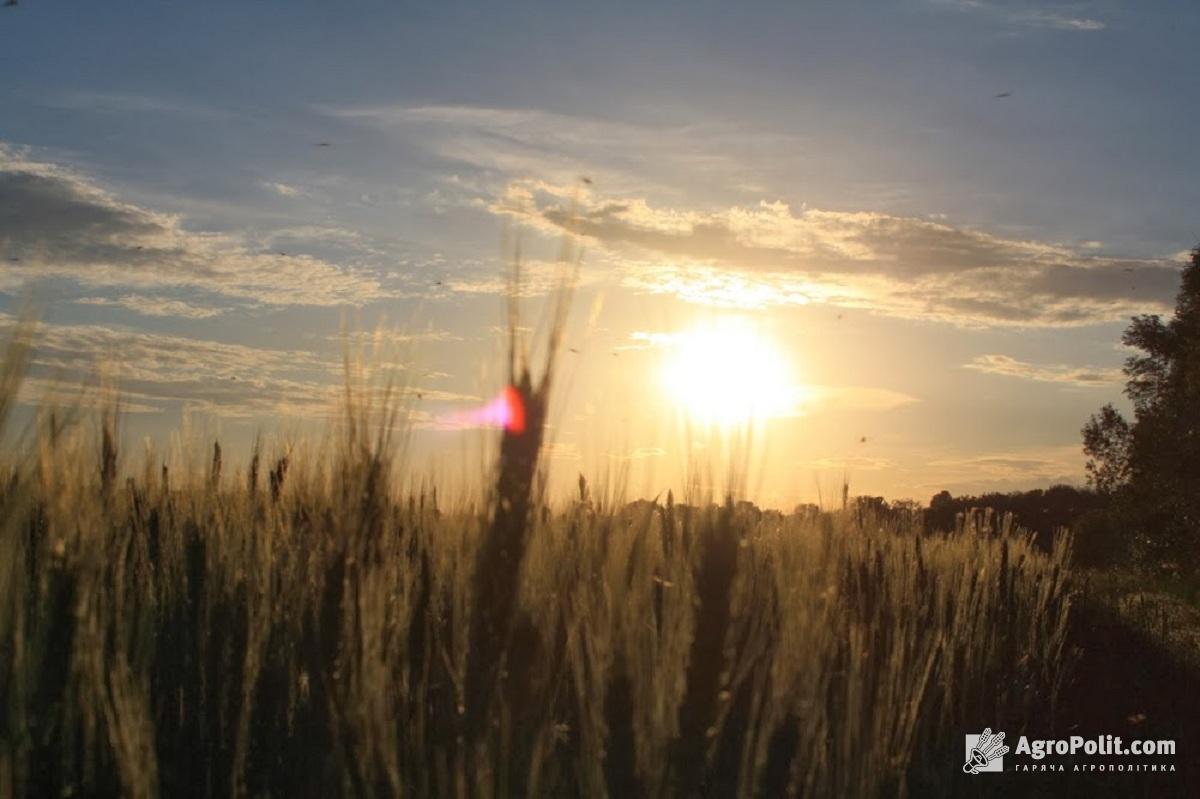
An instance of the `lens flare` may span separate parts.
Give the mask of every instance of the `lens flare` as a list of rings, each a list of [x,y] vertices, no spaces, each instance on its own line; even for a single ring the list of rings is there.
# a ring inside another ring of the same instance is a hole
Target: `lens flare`
[[[517,435],[525,433],[526,417],[524,402],[520,392],[512,385],[506,387],[489,402],[477,408],[452,414],[443,420],[450,426],[462,428],[469,427],[501,428],[510,433]]]

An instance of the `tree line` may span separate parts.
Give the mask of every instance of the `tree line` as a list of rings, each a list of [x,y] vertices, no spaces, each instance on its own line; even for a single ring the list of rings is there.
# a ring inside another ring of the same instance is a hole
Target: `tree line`
[[[1109,501],[1105,522],[1117,538],[1122,553],[1146,568],[1187,577],[1196,577],[1200,524],[1200,246],[1195,247],[1184,269],[1172,319],[1164,321],[1158,314],[1133,317],[1121,341],[1133,351],[1124,364],[1125,394],[1132,406],[1132,419],[1128,419],[1110,403],[1091,416],[1082,431],[1090,485]]]
[[[955,497],[945,490],[934,496],[923,512],[926,532],[953,529],[959,514],[987,507],[999,514],[1010,513],[1017,524],[1036,533],[1045,542],[1063,527],[1074,531],[1077,562],[1090,565],[1128,564],[1162,575],[1194,580],[1200,570],[1200,420],[1200,246],[1195,247],[1184,267],[1172,317],[1164,320],[1158,313],[1134,316],[1122,336],[1122,344],[1132,351],[1122,367],[1132,418],[1127,418],[1112,402],[1091,415],[1081,432],[1089,487],[1056,486],[1043,490]],[[911,502],[888,505],[880,497],[856,497],[854,506],[876,512],[912,512]]]

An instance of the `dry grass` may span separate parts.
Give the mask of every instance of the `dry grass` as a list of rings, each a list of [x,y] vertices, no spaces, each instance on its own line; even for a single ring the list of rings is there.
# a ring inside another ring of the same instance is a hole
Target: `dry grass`
[[[1195,668],[1200,667],[1200,610],[1194,585],[1171,579],[1164,579],[1133,570],[1110,569],[1085,571],[1077,577],[1080,599],[1104,610],[1130,628],[1139,631],[1178,660]]]
[[[579,501],[549,510],[538,490],[540,438],[505,436],[493,491],[474,507],[440,508],[432,492],[405,493],[392,401],[372,406],[350,389],[335,445],[274,452],[256,446],[246,471],[233,470],[215,444],[200,468],[145,453],[138,468],[120,469],[114,414],[72,420],[46,412],[4,464],[0,509],[0,796],[116,795],[443,796],[889,795],[939,784],[921,752],[955,750],[962,732],[986,723],[1015,733],[1051,711],[1061,678],[1070,597],[1065,539],[1047,556],[1018,532],[979,516],[951,535],[921,538],[919,520],[882,521],[850,511],[789,516],[699,497],[602,508],[581,483]],[[13,399],[28,347],[27,330],[0,368],[0,415]],[[539,429],[550,387],[516,363],[513,373]]]

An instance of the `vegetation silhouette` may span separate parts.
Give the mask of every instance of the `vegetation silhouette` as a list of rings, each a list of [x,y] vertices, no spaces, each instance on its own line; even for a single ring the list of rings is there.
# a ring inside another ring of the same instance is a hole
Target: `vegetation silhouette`
[[[1124,532],[1124,549],[1143,566],[1169,570],[1194,581],[1200,568],[1196,557],[1200,552],[1200,246],[1196,247],[1183,271],[1173,317],[1165,323],[1158,315],[1135,316],[1122,337],[1123,344],[1139,352],[1128,357],[1123,370],[1127,378],[1125,393],[1133,404],[1134,420],[1129,423],[1111,403],[1092,416],[1082,430],[1089,479],[1098,491],[1111,498],[1111,524]]]

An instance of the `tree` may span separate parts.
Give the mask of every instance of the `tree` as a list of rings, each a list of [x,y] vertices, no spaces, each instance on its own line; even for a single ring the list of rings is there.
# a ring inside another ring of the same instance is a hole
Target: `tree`
[[[1123,525],[1134,533],[1144,554],[1156,560],[1183,561],[1200,544],[1200,245],[1191,251],[1189,263],[1185,266],[1173,318],[1165,323],[1157,314],[1134,317],[1123,336],[1123,343],[1140,351],[1126,360],[1124,371],[1127,378],[1125,392],[1133,404],[1134,420],[1131,425],[1109,404],[1091,418],[1082,430],[1089,478],[1097,490],[1119,496]]]
[[[1083,429],[1084,450],[1087,456],[1086,469],[1089,483],[1101,494],[1111,496],[1128,483],[1130,470],[1130,452],[1132,437],[1130,425],[1111,404],[1107,404],[1098,413],[1093,415]]]
[[[1097,492],[1066,485],[1055,485],[1048,488],[1008,493],[987,493],[977,496],[965,495],[956,497],[944,490],[932,497],[924,515],[925,533],[955,530],[958,515],[976,509],[990,508],[998,517],[1010,513],[1018,527],[1036,533],[1036,544],[1047,549],[1053,546],[1056,533],[1063,528],[1074,528],[1081,518],[1090,513],[1103,513],[1110,505],[1110,497]],[[1076,537],[1076,550],[1078,554],[1081,539]]]
[[[950,492],[946,490],[942,490],[931,498],[926,517],[926,532],[941,531],[950,531],[954,529],[958,508]]]

